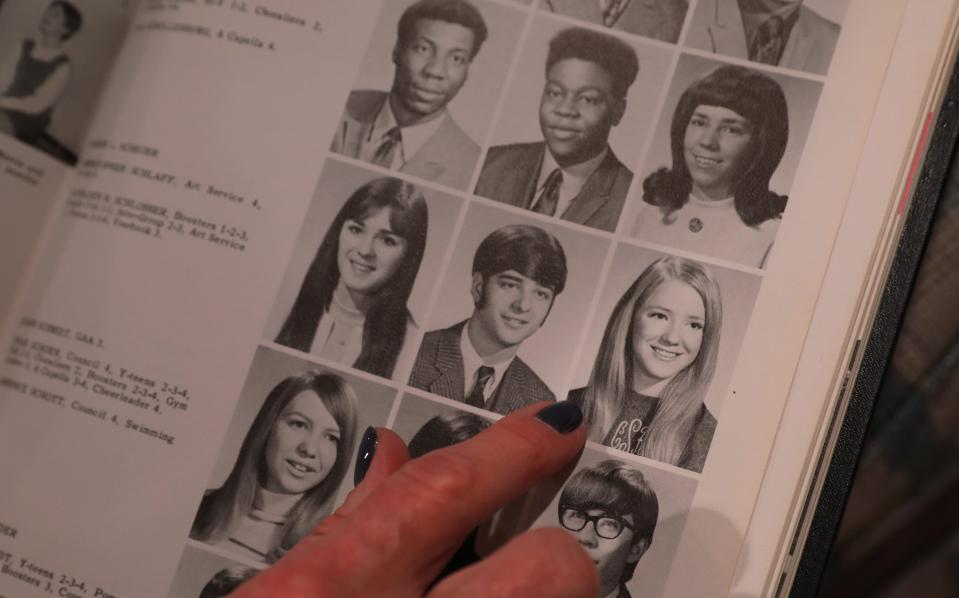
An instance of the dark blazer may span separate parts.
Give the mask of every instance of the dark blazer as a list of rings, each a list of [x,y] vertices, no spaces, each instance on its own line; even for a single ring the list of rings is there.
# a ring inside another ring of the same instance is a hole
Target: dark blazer
[[[685,40],[684,45],[748,61],[748,51],[745,29],[737,0],[702,0],[698,5]],[[800,6],[797,21],[793,26],[779,62],[779,66],[823,75],[827,73],[842,28],[805,6]]]
[[[456,123],[447,111],[440,126],[430,138],[398,171],[464,190],[468,185],[480,153],[480,147]],[[374,122],[389,94],[383,91],[365,90],[353,90],[350,95],[339,125],[331,145],[331,151],[358,159],[363,140],[369,135]]]
[[[683,25],[688,7],[688,0],[638,0],[629,3],[611,28],[658,39],[665,42],[676,43]],[[553,12],[581,19],[599,25],[603,25],[603,14],[598,2],[579,0],[546,0],[542,6]]]
[[[491,148],[488,153],[475,190],[478,195],[530,210],[534,201],[538,180],[546,149],[545,142],[497,146]],[[616,227],[633,176],[632,172],[621,163],[610,149],[602,163],[586,182],[579,194],[560,217],[565,220],[612,232]]]
[[[429,332],[425,334],[412,371],[409,384],[414,387],[464,403],[465,374],[462,355],[459,347],[464,321],[448,328]],[[555,396],[536,374],[517,356],[507,369],[494,394],[489,410],[505,415],[527,405],[542,401],[555,401]]]

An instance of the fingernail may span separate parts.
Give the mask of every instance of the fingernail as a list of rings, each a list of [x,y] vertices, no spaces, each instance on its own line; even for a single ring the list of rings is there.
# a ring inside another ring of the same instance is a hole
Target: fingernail
[[[367,429],[359,446],[354,472],[354,486],[359,485],[365,477],[374,457],[378,439],[376,429],[370,425]]]
[[[577,429],[583,421],[583,415],[581,410],[576,404],[569,401],[561,401],[546,407],[537,414],[536,418],[545,423],[561,434],[567,434]]]

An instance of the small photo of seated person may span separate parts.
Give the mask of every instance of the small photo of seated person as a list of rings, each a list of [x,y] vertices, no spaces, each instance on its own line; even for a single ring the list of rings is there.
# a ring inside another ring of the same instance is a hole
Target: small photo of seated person
[[[515,8],[490,5],[480,0],[418,0],[414,2],[386,3],[356,84],[361,87],[351,93],[331,144],[331,151],[380,166],[460,189],[467,189],[479,158],[480,148],[474,137],[485,130],[489,116],[485,106],[493,103],[481,86],[498,80],[512,46],[507,40],[521,20]],[[480,81],[470,85],[471,76],[478,68]],[[455,118],[450,105],[455,99],[460,107]],[[498,25],[504,21],[516,23],[504,29]],[[488,60],[501,60],[492,70]],[[476,65],[482,57],[487,57],[487,65]],[[388,90],[376,89],[388,85]]]
[[[600,580],[600,590],[596,598],[631,598],[627,587],[641,558],[651,547],[660,511],[658,498],[641,471],[617,460],[605,460],[575,472],[563,488],[557,506],[559,524],[573,535],[596,565]]]
[[[716,426],[716,419],[703,402],[715,370],[722,326],[723,309],[719,286],[706,268],[694,261],[676,257],[663,257],[649,265],[619,299],[609,318],[587,386],[570,391],[569,399],[580,405],[588,422],[590,439],[617,449],[696,471],[702,470]]]
[[[610,28],[636,34],[670,43],[677,43],[688,8],[688,0],[544,0],[542,7],[547,10]]]
[[[474,255],[469,289],[474,308],[468,318],[444,329],[428,332],[423,338],[409,382],[411,386],[497,413],[506,414],[524,406],[538,402],[555,400],[555,395],[532,369],[516,354],[523,342],[535,334],[542,326],[566,284],[567,270],[566,255],[558,240],[549,232],[532,225],[509,225],[494,230],[481,242]]]
[[[640,239],[722,258],[758,268],[763,267],[776,237],[787,198],[769,189],[769,183],[784,154],[789,136],[788,107],[781,86],[768,76],[740,66],[726,65],[717,69],[688,88],[676,106],[670,130],[673,163],[671,168],[663,168],[648,176],[643,183],[643,204],[637,215],[634,235]]]
[[[10,74],[12,78],[5,82],[0,79],[0,129],[7,131],[20,141],[43,149],[48,129],[52,121],[54,109],[69,85],[72,70],[71,61],[65,50],[66,43],[82,29],[83,17],[79,9],[73,4],[64,0],[55,0],[49,4],[42,14],[34,36],[21,42],[17,56],[0,74]]]
[[[244,438],[232,469],[221,486],[208,490],[201,501],[190,534],[191,538],[222,548],[252,561],[275,562],[331,512],[336,492],[352,464],[357,425],[358,404],[354,389],[339,375],[314,369],[285,377],[271,389],[256,415]]]
[[[827,74],[841,31],[840,23],[845,15],[849,0],[699,0],[685,43],[690,47],[731,57],[822,75]]]
[[[608,231],[615,230],[633,175],[609,147],[609,132],[621,122],[627,107],[626,96],[639,71],[639,61],[634,47],[614,37],[582,28],[567,28],[552,36],[545,64],[545,77],[539,101],[539,126],[543,141],[493,146],[488,152],[475,191],[477,195],[565,220]]]

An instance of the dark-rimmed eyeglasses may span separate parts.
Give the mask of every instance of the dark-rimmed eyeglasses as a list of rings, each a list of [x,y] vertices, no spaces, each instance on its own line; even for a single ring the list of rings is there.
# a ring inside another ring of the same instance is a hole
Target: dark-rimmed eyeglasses
[[[571,531],[577,532],[583,530],[587,524],[592,523],[596,534],[601,538],[608,539],[615,539],[626,529],[634,530],[633,526],[622,518],[608,514],[588,515],[585,511],[572,507],[560,507],[560,522],[563,527]]]

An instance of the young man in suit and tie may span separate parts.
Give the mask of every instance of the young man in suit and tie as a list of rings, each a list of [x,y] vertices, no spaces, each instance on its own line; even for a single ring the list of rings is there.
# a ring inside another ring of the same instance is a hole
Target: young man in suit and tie
[[[581,19],[585,21],[671,43],[676,43],[682,28],[688,7],[688,0],[545,0],[543,6],[553,12]]]
[[[355,90],[351,93],[331,146],[332,151],[388,168],[462,189],[467,186],[479,155],[479,147],[459,126],[446,109],[467,80],[470,66],[487,37],[486,24],[479,10],[468,0],[419,0],[405,10],[398,23],[397,38],[392,54],[395,69],[391,91]]]
[[[803,4],[803,0],[701,0],[687,36],[687,45],[719,54],[823,75],[827,73],[841,29],[839,25],[823,17]]]
[[[583,547],[596,564],[600,579],[598,598],[631,598],[626,585],[632,578],[638,562],[651,545],[659,514],[658,499],[641,472],[618,460],[606,460],[578,471],[571,477],[563,489],[558,504],[559,521]]]
[[[489,149],[475,192],[481,196],[607,231],[615,230],[632,177],[632,172],[618,160],[608,144],[609,131],[621,121],[626,108],[626,96],[639,71],[638,59],[634,49],[625,42],[604,34],[580,28],[562,30],[551,40],[546,65],[546,79],[539,107],[539,123],[545,141],[498,146]]]
[[[429,332],[424,336],[410,379],[409,385],[455,400],[504,415],[531,403],[555,400],[554,394],[516,353],[522,343],[541,327],[551,309],[556,296],[564,289],[567,273],[565,254],[557,239],[540,228],[526,225],[510,225],[495,230],[481,242],[473,258],[471,289],[474,311],[468,319],[448,328]]]

